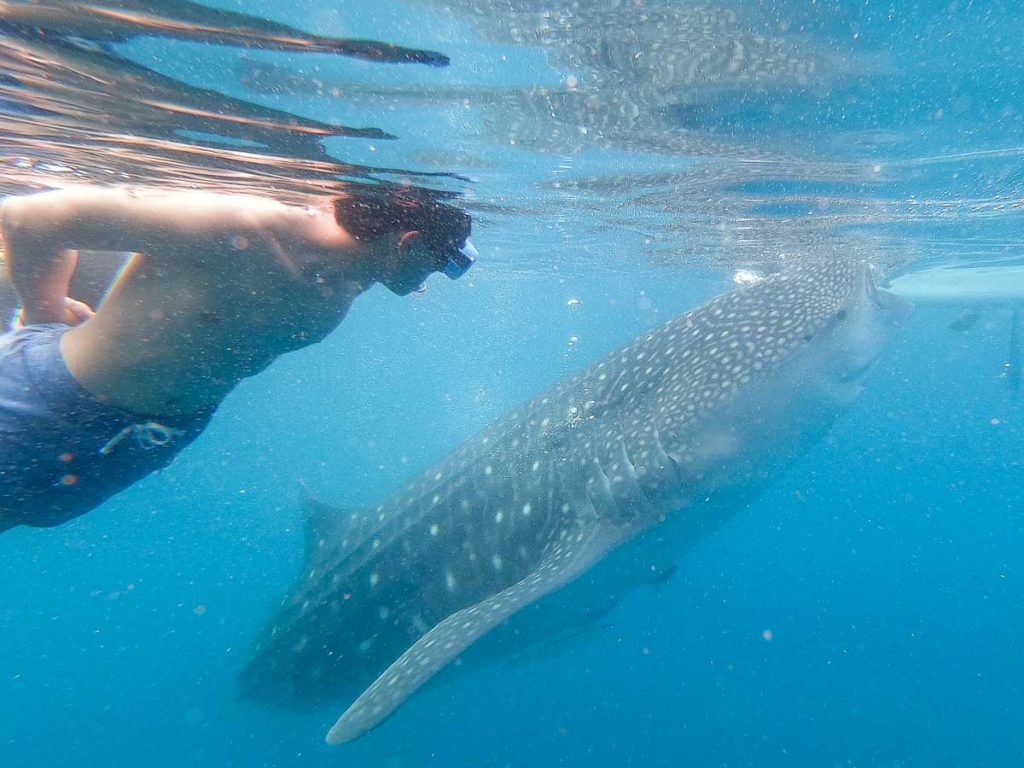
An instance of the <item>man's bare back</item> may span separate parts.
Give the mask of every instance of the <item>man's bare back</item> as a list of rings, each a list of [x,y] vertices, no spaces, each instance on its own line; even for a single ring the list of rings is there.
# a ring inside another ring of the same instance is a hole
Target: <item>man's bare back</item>
[[[288,205],[266,198],[198,192],[141,192],[85,187],[6,199],[0,208],[0,221],[10,276],[22,302],[22,320],[31,339],[56,332],[61,362],[46,362],[44,368],[67,364],[65,373],[98,402],[174,434],[159,421],[185,420],[200,430],[211,412],[239,381],[264,369],[276,356],[322,340],[344,317],[355,298],[378,281],[401,295],[417,288],[435,270],[457,278],[476,256],[468,242],[469,216],[438,202],[339,199],[308,207]],[[67,294],[79,251],[131,251],[135,253],[95,312]],[[0,489],[0,531],[6,517],[23,512]],[[0,358],[0,428],[4,427],[3,378],[5,361]],[[18,466],[18,456],[0,456],[0,465]],[[19,414],[35,407],[31,403],[11,406]],[[66,473],[57,477],[58,485],[71,477],[78,483],[78,475]],[[17,380],[8,380],[8,391],[19,392]]]

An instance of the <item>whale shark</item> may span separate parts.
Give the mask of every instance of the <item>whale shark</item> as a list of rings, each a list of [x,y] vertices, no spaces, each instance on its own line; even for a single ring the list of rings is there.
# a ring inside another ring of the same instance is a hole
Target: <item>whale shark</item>
[[[255,643],[240,680],[245,693],[315,703],[345,697],[353,701],[326,735],[328,743],[339,744],[359,737],[382,722],[423,685],[482,638],[514,647],[545,641],[603,616],[631,589],[667,578],[685,548],[726,520],[825,433],[836,417],[862,391],[865,376],[909,312],[909,302],[876,287],[869,266],[852,260],[804,264],[739,287],[644,334],[501,419],[382,501],[352,513],[307,498],[308,561],[300,578]]]

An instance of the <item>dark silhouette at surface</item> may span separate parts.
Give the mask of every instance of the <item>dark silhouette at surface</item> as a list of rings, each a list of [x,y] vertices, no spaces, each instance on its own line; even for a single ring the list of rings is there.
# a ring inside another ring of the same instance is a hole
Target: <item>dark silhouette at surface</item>
[[[0,15],[9,33],[19,30],[45,30],[49,33],[83,38],[98,43],[124,42],[136,36],[146,34],[251,48],[304,52],[329,53],[382,63],[416,63],[438,66],[447,66],[450,58],[439,52],[407,48],[377,41],[340,39],[305,33],[293,27],[241,13],[212,8],[183,0],[168,2],[137,0],[98,2],[76,2],[52,0],[45,2],[0,4]]]
[[[378,63],[414,63],[445,67],[447,55],[370,40],[346,40],[307,33],[290,26],[243,14],[185,2],[128,1],[76,2],[53,0],[39,3],[0,3],[0,166],[4,167],[0,194],[18,193],[66,182],[71,174],[78,181],[145,184],[263,193],[270,189],[286,199],[336,193],[351,179],[374,179],[382,175],[417,176],[416,172],[348,164],[328,154],[321,141],[329,137],[382,141],[397,138],[381,127],[340,125],[304,117],[182,82],[130,59],[117,46],[139,36],[155,36],[253,49],[333,54]]]

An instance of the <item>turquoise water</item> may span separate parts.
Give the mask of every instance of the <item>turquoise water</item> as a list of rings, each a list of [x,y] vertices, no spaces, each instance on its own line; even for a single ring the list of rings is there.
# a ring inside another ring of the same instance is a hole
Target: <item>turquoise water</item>
[[[728,288],[737,269],[769,270],[796,261],[854,251],[892,275],[934,266],[1021,265],[1023,15],[1011,3],[738,3],[498,2],[350,3],[340,9],[308,1],[230,6],[323,34],[370,38],[449,54],[449,68],[402,66],[148,38],[119,44],[124,56],[176,79],[320,121],[382,128],[397,140],[327,138],[323,146],[344,163],[455,174],[428,183],[465,194],[482,260],[455,284],[435,277],[423,297],[401,299],[375,288],[326,342],[283,358],[229,396],[206,433],[173,464],[84,517],[54,530],[15,529],[0,540],[0,766],[829,766],[1016,766],[1024,762],[1024,579],[1022,396],[1014,372],[1013,301],[922,306],[870,375],[866,390],[823,440],[718,532],[690,549],[667,584],[633,594],[596,629],[507,661],[440,676],[376,730],[352,744],[329,749],[322,738],[347,701],[298,712],[239,699],[236,680],[253,640],[302,567],[301,482],[322,498],[353,508],[373,502],[526,399],[648,328]]]

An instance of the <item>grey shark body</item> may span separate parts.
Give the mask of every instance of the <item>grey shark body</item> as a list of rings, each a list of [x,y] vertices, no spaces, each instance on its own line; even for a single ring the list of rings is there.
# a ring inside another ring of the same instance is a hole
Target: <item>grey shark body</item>
[[[522,406],[378,504],[352,514],[310,501],[309,562],[302,578],[260,638],[242,679],[251,692],[316,700],[345,695],[357,697],[327,735],[330,743],[348,742],[380,723],[417,689],[483,635],[517,615],[531,618],[513,642],[537,641],[606,610],[631,588],[667,572],[684,548],[728,516],[821,435],[861,388],[861,378],[907,311],[907,303],[875,288],[866,265],[834,262],[804,266],[726,294],[639,337],[601,361]]]

